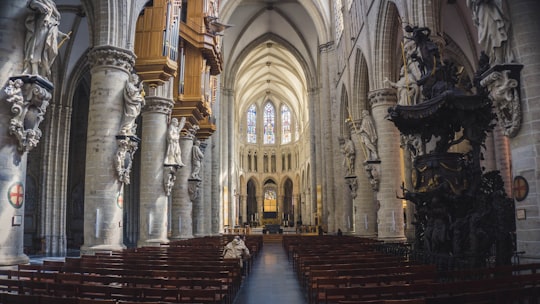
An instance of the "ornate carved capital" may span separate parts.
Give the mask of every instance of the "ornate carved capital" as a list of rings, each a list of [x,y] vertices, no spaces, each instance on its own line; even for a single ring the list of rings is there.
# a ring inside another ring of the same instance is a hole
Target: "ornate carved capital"
[[[125,49],[115,47],[111,46],[99,46],[95,47],[89,52],[88,57],[92,69],[98,67],[108,67],[121,69],[127,72],[131,72],[134,66],[136,56],[132,51]]]
[[[15,114],[10,121],[9,130],[10,134],[15,136],[19,143],[18,151],[28,152],[37,146],[42,135],[39,125],[44,119],[47,107],[52,96],[51,93],[53,86],[50,82],[39,76],[20,76],[16,77],[11,77],[7,85],[4,89],[7,96],[6,101],[11,104],[11,112]]]
[[[142,115],[146,114],[147,113],[156,113],[168,115],[172,112],[172,107],[173,109],[174,104],[173,100],[163,97],[151,96],[153,97],[145,97],[145,105],[143,109],[142,107]]]
[[[126,184],[130,184],[130,174],[132,166],[133,158],[134,154],[138,148],[139,138],[135,136],[129,136],[117,135],[116,138],[118,147],[114,161],[114,165],[120,182]]]
[[[501,128],[502,128],[504,135],[511,138],[516,136],[521,126],[522,117],[521,108],[521,103],[519,94],[520,88],[520,72],[523,66],[518,64],[505,64],[494,66],[483,74],[480,84],[488,89],[488,95],[494,104]]]
[[[390,88],[383,88],[385,89],[380,89],[372,91],[368,93],[368,99],[371,106],[372,107],[376,106],[377,105],[393,105],[397,103],[397,99],[396,92],[394,89]]]

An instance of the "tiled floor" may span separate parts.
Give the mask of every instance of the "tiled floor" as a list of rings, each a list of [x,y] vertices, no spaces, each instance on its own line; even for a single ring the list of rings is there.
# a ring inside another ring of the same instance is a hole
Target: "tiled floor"
[[[282,246],[281,242],[265,242],[262,250],[253,263],[252,270],[243,283],[241,288],[233,304],[303,304],[307,302],[300,285],[284,250]]]

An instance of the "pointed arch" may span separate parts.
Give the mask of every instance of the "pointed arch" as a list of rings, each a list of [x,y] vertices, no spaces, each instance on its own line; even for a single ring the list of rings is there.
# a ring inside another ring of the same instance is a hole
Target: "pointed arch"
[[[276,126],[276,110],[274,105],[271,101],[267,101],[264,106],[263,113],[263,144],[275,144],[276,140],[275,132]]]

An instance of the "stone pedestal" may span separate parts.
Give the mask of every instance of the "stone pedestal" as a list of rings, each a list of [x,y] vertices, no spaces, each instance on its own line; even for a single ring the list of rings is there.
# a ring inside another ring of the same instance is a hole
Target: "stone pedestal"
[[[180,143],[182,154],[182,160],[185,166],[177,172],[177,178],[173,188],[172,199],[172,208],[171,212],[172,216],[172,227],[171,240],[178,239],[184,239],[193,238],[192,213],[192,202],[189,193],[189,183],[188,181],[191,177],[191,153],[193,145],[193,136],[191,135],[180,137]]]
[[[168,126],[167,120],[174,104],[172,100],[164,97],[154,96],[148,96],[146,99],[146,104],[142,114],[144,128],[142,134],[141,152],[142,156],[141,161],[140,207],[139,220],[140,226],[139,231],[138,246],[158,246],[162,243],[168,243],[167,231],[168,225],[168,196],[166,186],[163,181],[165,174],[168,178],[169,173],[163,164],[165,156]]]
[[[403,203],[401,199],[396,198],[395,191],[399,191],[402,180],[402,160],[400,157],[399,132],[392,123],[385,118],[388,112],[388,108],[395,105],[397,100],[395,93],[392,89],[381,89],[369,93],[369,99],[372,106],[372,115],[375,122],[378,136],[378,149],[380,158],[379,187],[379,192],[377,192],[377,205],[378,239],[385,241],[405,241],[404,228]]]
[[[88,55],[92,66],[91,73],[91,84],[88,120],[88,130],[85,180],[84,227],[84,243],[80,250],[82,254],[100,251],[120,250],[125,248],[123,241],[123,184],[120,180],[115,165],[115,160],[119,148],[116,136],[120,129],[124,105],[123,91],[133,66],[135,57],[131,51],[110,46],[94,48]]]

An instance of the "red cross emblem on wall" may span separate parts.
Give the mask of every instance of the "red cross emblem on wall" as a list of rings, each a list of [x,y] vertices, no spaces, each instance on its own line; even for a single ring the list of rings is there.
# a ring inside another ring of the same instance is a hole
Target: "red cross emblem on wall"
[[[119,193],[117,197],[117,204],[120,209],[124,208],[123,207],[123,194],[121,193]]]
[[[516,176],[514,179],[513,184],[513,188],[514,198],[518,201],[522,201],[527,197],[529,189],[528,183],[526,179],[524,177],[520,176]]]
[[[15,208],[17,209],[21,208],[24,202],[24,189],[22,183],[18,182],[16,182],[16,183],[10,186],[8,192],[8,200],[11,205]]]

